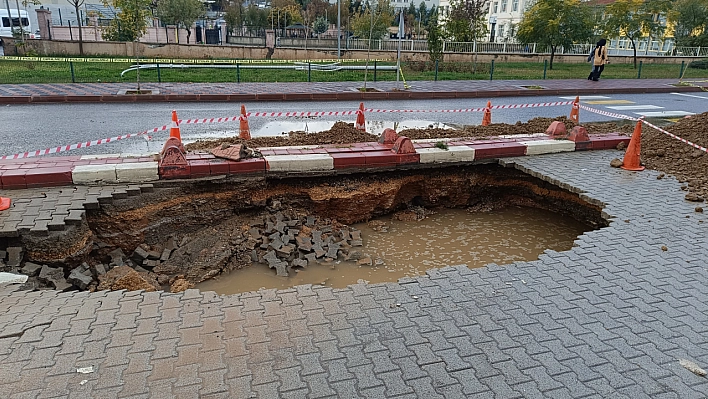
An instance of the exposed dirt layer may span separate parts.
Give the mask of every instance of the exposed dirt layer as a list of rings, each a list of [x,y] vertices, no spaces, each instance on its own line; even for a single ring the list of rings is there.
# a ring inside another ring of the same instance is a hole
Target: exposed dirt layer
[[[687,184],[683,188],[694,195],[688,197],[695,200],[708,198],[708,154],[692,147],[667,135],[650,128],[643,128],[641,148],[641,159],[647,167],[674,176],[682,182]],[[665,129],[673,134],[704,147],[708,147],[708,112],[683,119]]]

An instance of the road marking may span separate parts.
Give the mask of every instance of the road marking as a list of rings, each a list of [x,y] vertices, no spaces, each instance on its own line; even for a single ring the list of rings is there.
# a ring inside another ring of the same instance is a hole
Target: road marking
[[[609,106],[605,108],[607,108],[617,110],[632,110],[653,109],[663,109],[664,107],[652,105],[632,105],[628,106]]]
[[[579,96],[580,100],[593,100],[606,99],[610,99],[610,97],[604,96]],[[576,98],[574,97],[559,97],[562,99],[570,100],[574,100]]]
[[[656,112],[635,112],[635,114],[642,115],[646,117],[674,117],[681,116],[694,115],[694,113],[683,111],[660,111]]]
[[[635,104],[635,102],[627,100],[604,100],[586,101],[582,100],[587,104],[603,105],[606,104]]]
[[[690,97],[704,99],[708,100],[708,97],[701,96],[688,94],[680,93],[671,93],[669,94],[676,95]]]

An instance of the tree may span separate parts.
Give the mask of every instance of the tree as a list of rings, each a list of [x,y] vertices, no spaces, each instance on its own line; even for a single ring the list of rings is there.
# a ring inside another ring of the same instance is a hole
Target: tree
[[[317,17],[313,23],[313,32],[319,36],[321,34],[327,31],[328,27],[329,26],[328,21],[325,17],[321,16]]]
[[[421,1],[420,5],[419,5],[417,13],[417,17],[421,23],[422,25],[427,26],[429,21],[430,16],[429,16],[427,7],[424,1]]]
[[[450,14],[445,25],[445,29],[449,37],[457,41],[475,41],[486,36],[487,30],[485,20],[486,15],[488,11],[489,0],[453,0],[451,3]]]
[[[268,20],[268,16],[269,12],[267,10],[261,9],[255,4],[251,3],[247,8],[243,19],[243,23],[246,27],[247,31],[251,33],[256,32],[269,26]]]
[[[77,17],[78,27],[79,51],[80,55],[84,55],[83,48],[83,43],[82,26],[80,14],[80,8],[84,6],[84,0],[67,0],[74,8]]]
[[[426,27],[428,34],[427,40],[428,44],[430,60],[434,62],[443,60],[443,42],[442,31],[439,26],[437,13],[435,13],[430,18]]]
[[[238,27],[242,27],[244,23],[244,0],[236,0],[227,5],[224,19],[226,23],[228,31],[233,32]]]
[[[179,30],[180,26],[187,30],[187,43],[189,43],[191,35],[191,28],[195,21],[205,13],[204,3],[198,0],[160,0],[156,11],[157,15],[166,25],[175,25]]]
[[[669,2],[662,0],[619,0],[607,6],[605,10],[605,17],[603,29],[603,33],[608,37],[616,37],[619,31],[619,37],[625,37],[630,40],[633,49],[634,63],[634,68],[637,68],[637,57],[636,44],[637,40],[645,35],[654,36],[663,34],[665,27],[658,18],[663,14],[665,16],[670,6]]]
[[[148,21],[152,14],[150,8],[151,4],[151,0],[112,0],[110,4],[115,8],[120,9],[115,19],[111,20],[110,25],[104,29],[103,37],[110,41],[134,41],[140,38],[146,32]],[[107,6],[109,0],[105,0]]]
[[[561,46],[569,47],[576,42],[587,42],[593,33],[590,10],[578,0],[537,0],[524,14],[518,26],[516,38],[524,44],[537,43],[549,47],[551,51],[550,68],[552,70],[555,51]]]
[[[675,3],[672,12],[669,13],[669,19],[673,22],[674,28],[674,35],[677,45],[682,46],[708,46],[708,0],[680,0]]]
[[[380,39],[387,34],[388,30],[392,23],[394,14],[393,9],[388,1],[380,1],[376,6],[368,6],[364,9],[363,13],[355,15],[352,21],[352,29],[357,36],[370,41],[373,39]]]

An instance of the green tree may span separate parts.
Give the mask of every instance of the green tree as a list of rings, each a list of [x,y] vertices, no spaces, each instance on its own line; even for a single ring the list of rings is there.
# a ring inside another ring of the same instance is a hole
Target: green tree
[[[482,38],[487,35],[487,30],[485,20],[488,8],[489,0],[453,0],[450,4],[450,11],[444,27],[446,36],[455,41],[466,42],[472,42]]]
[[[269,12],[265,9],[261,9],[255,4],[250,4],[246,10],[244,15],[243,22],[249,32],[256,32],[269,26],[268,19]]]
[[[430,18],[429,11],[424,1],[421,1],[417,11],[417,17],[420,21],[422,25],[427,26]]]
[[[578,0],[537,0],[524,14],[518,26],[516,36],[519,41],[525,44],[536,43],[549,47],[551,51],[550,68],[552,70],[555,51],[562,46],[568,47],[577,42],[587,42],[593,33],[593,28],[590,10]]]
[[[427,38],[430,60],[434,62],[443,60],[443,40],[442,31],[439,25],[437,13],[434,13],[428,21],[426,28],[428,32]]]
[[[669,19],[673,22],[674,28],[674,35],[677,46],[708,46],[708,0],[680,0],[675,3],[672,11],[669,15]]]
[[[115,19],[111,20],[110,25],[104,29],[103,37],[110,41],[134,41],[140,38],[146,32],[148,21],[152,14],[150,7],[151,5],[151,0],[106,0],[105,5],[111,5],[115,8],[121,10],[117,14]]]
[[[195,21],[204,14],[205,10],[204,3],[198,0],[160,0],[156,11],[157,15],[165,24],[174,25],[179,29],[181,27],[187,30],[187,43],[189,43],[191,35],[191,28]]]
[[[238,27],[242,27],[244,23],[244,15],[245,11],[243,3],[244,3],[244,0],[235,0],[226,6],[226,10],[224,18],[227,25],[227,29],[232,33]]]
[[[329,26],[328,21],[325,17],[321,16],[317,17],[313,23],[313,32],[319,36],[321,34],[327,31],[328,27]]]
[[[381,0],[376,6],[368,6],[364,9],[363,13],[355,15],[351,23],[353,32],[359,37],[370,41],[374,39],[380,39],[388,33],[388,29],[393,21],[394,11],[389,2]]]
[[[665,16],[670,6],[670,2],[662,0],[619,0],[607,6],[605,10],[605,17],[603,25],[603,33],[608,37],[616,37],[619,32],[619,38],[624,37],[630,40],[633,49],[634,65],[635,69],[637,66],[637,53],[636,46],[637,40],[645,36],[651,37],[663,34],[665,27],[660,21],[660,16]]]

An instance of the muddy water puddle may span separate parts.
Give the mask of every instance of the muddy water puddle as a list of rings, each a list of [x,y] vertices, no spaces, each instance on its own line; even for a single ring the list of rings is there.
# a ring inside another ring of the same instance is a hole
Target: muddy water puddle
[[[397,281],[401,277],[421,275],[428,269],[463,264],[471,268],[480,267],[490,263],[507,264],[516,261],[535,260],[546,249],[561,251],[570,249],[575,238],[590,228],[574,219],[534,208],[511,207],[502,210],[480,213],[473,213],[463,209],[440,209],[419,221],[395,221],[389,216],[379,219],[386,227],[385,231],[372,228],[372,224],[361,223],[352,226],[361,230],[364,243],[363,252],[371,257],[374,266],[358,265],[354,262],[342,261],[293,270],[289,277],[278,277],[274,270],[262,264],[257,264],[197,285],[200,290],[228,294],[273,288],[282,289],[303,284],[319,284],[339,288],[362,281],[373,283]]]

